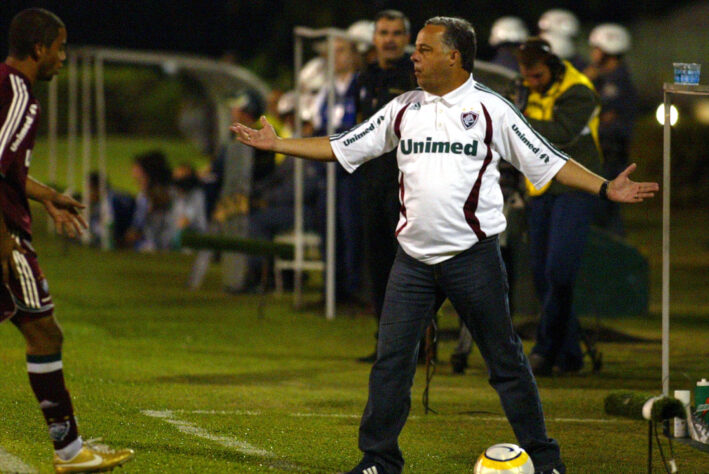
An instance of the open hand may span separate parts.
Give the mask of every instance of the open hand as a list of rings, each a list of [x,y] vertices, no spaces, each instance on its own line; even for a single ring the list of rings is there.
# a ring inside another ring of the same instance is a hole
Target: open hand
[[[608,199],[616,202],[627,203],[636,203],[641,202],[645,199],[654,197],[655,192],[659,191],[659,184],[651,182],[635,182],[629,179],[629,175],[636,169],[637,165],[633,163],[630,165],[613,180],[609,184],[607,191],[607,195]]]
[[[274,150],[275,145],[278,137],[273,127],[264,116],[261,116],[260,121],[263,127],[259,130],[255,130],[237,122],[233,123],[229,130],[233,131],[236,135],[236,137],[240,142],[258,149],[265,150]]]
[[[87,227],[87,223],[78,211],[86,207],[68,195],[56,193],[51,200],[43,201],[47,211],[54,221],[56,230],[59,234],[68,236],[72,238],[81,235]]]

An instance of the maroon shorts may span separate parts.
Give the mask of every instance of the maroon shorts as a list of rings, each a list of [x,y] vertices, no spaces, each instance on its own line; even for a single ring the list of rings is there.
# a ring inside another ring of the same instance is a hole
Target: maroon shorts
[[[25,252],[13,251],[13,259],[18,273],[11,270],[9,278],[9,287],[0,283],[0,322],[10,318],[14,324],[20,324],[25,321],[52,315],[54,306],[49,290],[47,281],[39,266],[36,253],[28,241],[17,237],[18,241]]]

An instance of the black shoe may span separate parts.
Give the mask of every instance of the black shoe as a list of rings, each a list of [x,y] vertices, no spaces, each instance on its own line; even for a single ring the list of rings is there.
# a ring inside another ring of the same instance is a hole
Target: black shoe
[[[343,474],[387,474],[387,471],[379,464],[373,461],[363,460],[355,467],[351,470]]]
[[[541,471],[535,471],[535,474],[566,474],[566,471],[565,466],[562,461],[559,464],[552,469]]]
[[[459,353],[455,353],[451,355],[450,361],[452,366],[452,372],[455,374],[464,374],[465,370],[468,366],[468,359],[466,354]]]
[[[552,364],[543,356],[537,353],[533,353],[529,355],[529,361],[532,371],[535,376],[548,376],[552,375]]]
[[[375,351],[374,352],[366,356],[358,358],[357,360],[358,362],[367,363],[372,363],[376,361],[377,354],[375,349]]]

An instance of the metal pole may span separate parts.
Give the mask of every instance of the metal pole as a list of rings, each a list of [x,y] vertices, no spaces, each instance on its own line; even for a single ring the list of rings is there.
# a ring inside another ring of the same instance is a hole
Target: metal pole
[[[72,192],[76,190],[75,175],[76,146],[77,134],[78,102],[77,97],[77,58],[76,54],[70,54],[68,64],[68,102],[67,155],[66,183],[68,192]]]
[[[331,320],[335,318],[335,272],[336,264],[335,243],[336,221],[336,172],[335,163],[331,162],[327,164],[327,204],[326,261],[326,319]],[[328,118],[327,134],[331,136],[334,132],[335,102],[334,55],[335,47],[334,36],[328,34],[327,38],[328,58],[327,56]]]
[[[664,90],[664,110],[665,118],[664,122],[663,153],[663,199],[662,254],[663,258],[662,273],[662,380],[663,394],[669,397],[670,389],[669,358],[670,290],[670,165],[671,133],[670,112],[671,102],[669,93]]]
[[[94,68],[95,92],[96,105],[95,109],[97,129],[99,177],[99,197],[98,204],[100,212],[100,223],[102,231],[101,238],[101,248],[105,250],[110,249],[112,239],[110,221],[110,211],[108,207],[107,192],[106,149],[106,119],[103,64],[103,59],[99,56],[95,59]]]
[[[294,160],[294,225],[295,247],[294,290],[294,306],[299,309],[302,305],[302,267],[304,259],[303,224],[303,163],[301,159],[288,157]],[[295,78],[295,128],[294,132],[296,137],[302,137],[302,127],[300,95],[300,86],[298,77],[302,68],[303,58],[303,40],[301,36],[296,33],[295,44],[294,64]]]
[[[84,212],[85,221],[89,223],[91,214],[89,194],[89,178],[91,162],[91,126],[90,122],[91,118],[91,59],[87,56],[82,56],[82,101],[81,99],[82,112],[82,201],[85,207]],[[90,230],[83,233],[82,242],[89,243],[91,239],[91,234]]]

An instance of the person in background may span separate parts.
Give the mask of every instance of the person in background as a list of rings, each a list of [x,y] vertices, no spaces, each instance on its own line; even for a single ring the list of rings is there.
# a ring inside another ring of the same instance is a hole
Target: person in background
[[[132,168],[132,175],[139,188],[139,192],[136,198],[136,205],[131,224],[126,234],[126,242],[139,251],[169,250],[173,247],[175,231],[171,217],[172,196],[171,192],[172,172],[163,151],[156,150],[136,156]]]
[[[547,11],[541,16],[538,22],[539,32],[539,36],[550,44],[553,53],[562,59],[569,61],[574,67],[580,71],[584,69],[587,63],[581,55],[577,53],[577,48],[575,42],[580,30],[580,26],[579,21],[575,14],[568,10],[556,8]]]
[[[33,8],[23,10],[13,17],[9,30],[9,54],[0,67],[0,200],[0,265],[2,269],[2,284],[0,288],[0,322],[9,319],[18,329],[26,341],[26,364],[30,385],[45,420],[54,450],[53,466],[56,473],[108,471],[134,458],[134,451],[129,449],[114,451],[93,445],[80,437],[71,397],[65,385],[62,354],[64,334],[54,315],[54,305],[47,281],[41,269],[32,242],[32,220],[28,198],[41,204],[52,219],[58,233],[73,237],[80,235],[87,226],[80,213],[83,206],[78,201],[43,184],[29,176],[29,168],[40,118],[40,104],[31,90],[37,81],[50,81],[60,70],[66,57],[67,30],[62,20],[48,10]],[[3,463],[3,470],[13,468],[13,463]],[[5,423],[12,418],[9,413],[3,413]],[[95,382],[105,375],[98,373]]]
[[[362,265],[362,253],[361,188],[361,179],[359,174],[349,174],[340,168],[336,168],[336,236],[335,240],[336,266],[335,277],[336,285],[336,302],[359,307],[361,303],[358,293],[361,287]],[[361,58],[354,43],[337,37],[334,47],[334,106],[331,112],[328,107],[329,84],[322,87],[313,101],[312,123],[316,134],[323,134],[330,129],[328,125],[331,116],[333,120],[332,130],[338,133],[344,132],[356,124],[357,78],[361,63]],[[326,237],[326,192],[320,192],[317,221],[321,224],[320,234]],[[320,171],[322,184],[326,182],[326,167],[321,165],[316,165]],[[321,252],[325,255],[324,246],[327,239],[323,238]]]
[[[380,319],[389,273],[396,254],[397,244],[395,233],[400,211],[399,190],[399,174],[395,152],[390,152],[376,160],[369,161],[360,168],[362,194],[361,199],[366,259],[371,289],[371,299],[377,324]],[[376,55],[375,60],[368,63],[358,79],[359,93],[357,103],[358,117],[360,121],[367,119],[396,96],[416,88],[416,81],[413,72],[413,64],[404,49],[410,42],[410,21],[402,12],[394,10],[384,10],[375,15],[372,41]],[[357,360],[369,363],[376,361],[376,338],[374,352]],[[419,351],[422,357],[425,351]]]
[[[495,55],[491,61],[491,63],[504,67],[512,71],[519,72],[519,68],[515,53],[520,44],[524,42],[529,36],[528,30],[523,20],[514,16],[505,16],[495,20],[492,26],[489,38],[489,43],[495,50]]]
[[[631,36],[626,28],[617,24],[606,23],[597,26],[590,32],[589,41],[591,62],[584,72],[593,82],[601,98],[601,108],[599,130],[599,138],[603,155],[605,176],[614,176],[627,167],[630,151],[630,143],[638,100],[638,96],[624,58],[631,47]],[[625,234],[620,208],[617,204],[609,202],[599,203],[599,208],[594,223],[620,236]]]
[[[535,287],[542,309],[536,342],[529,357],[531,367],[535,374],[541,376],[567,372],[577,372],[583,367],[583,353],[580,346],[580,325],[573,309],[573,291],[596,202],[589,195],[555,182],[539,188],[527,179],[530,255]],[[518,106],[534,129],[546,139],[590,170],[597,173],[601,171],[601,158],[598,140],[598,116],[600,101],[590,80],[573,67],[570,62],[561,59],[553,53],[548,42],[540,38],[530,38],[519,48],[518,57],[525,90],[518,93]]]
[[[130,195],[113,190],[108,181],[106,183],[106,195],[104,199],[100,200],[100,177],[98,172],[94,171],[89,174],[89,193],[90,205],[89,228],[92,245],[100,246],[105,232],[111,232],[108,236],[111,248],[121,248],[125,246],[125,239],[126,233],[130,227],[135,209],[135,199]],[[102,208],[106,213],[105,218],[107,222],[102,222]]]
[[[205,195],[193,166],[188,163],[183,163],[174,168],[173,174],[173,185],[175,190],[172,210],[172,214],[176,231],[175,239],[176,241],[176,247],[179,247],[180,236],[184,231],[205,232],[207,229],[207,221]]]
[[[375,25],[373,21],[367,20],[358,20],[350,25],[346,31],[348,35],[359,40],[360,41],[356,41],[356,47],[358,52],[362,57],[361,65],[364,67],[371,62],[376,60],[376,52],[372,40],[374,33]]]
[[[226,235],[237,237],[248,237],[249,213],[254,186],[273,172],[275,164],[273,154],[269,152],[255,151],[230,137],[221,150],[215,168],[221,171],[221,188],[218,201],[214,209],[213,218],[218,224],[220,231]],[[249,280],[248,263],[248,256],[242,253],[224,252],[221,257],[223,284],[225,290],[230,293],[238,293],[249,291],[260,282]],[[245,123],[256,124],[259,118],[265,111],[265,102],[259,94],[252,90],[244,90],[230,100],[232,120],[239,120]]]
[[[285,156],[274,172],[254,187],[249,218],[249,237],[254,239],[272,241],[276,235],[290,231],[294,228],[294,171],[295,161],[293,157]],[[312,163],[303,163],[303,202],[304,230],[315,230],[315,225],[316,206],[323,187],[320,174],[316,165]],[[291,136],[295,119],[295,93],[289,90],[280,97],[276,109],[284,136]],[[249,256],[249,281],[259,281],[263,270],[264,257],[258,256]]]

